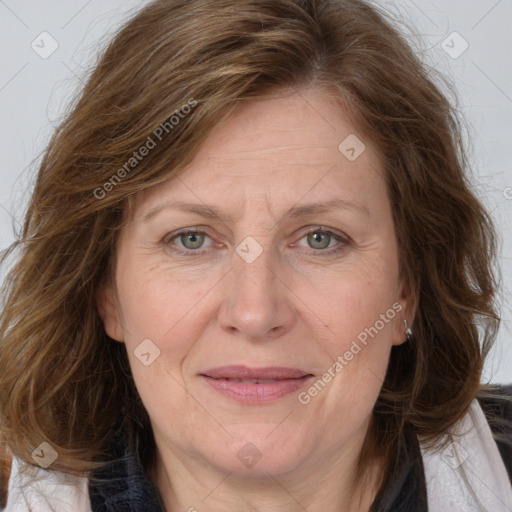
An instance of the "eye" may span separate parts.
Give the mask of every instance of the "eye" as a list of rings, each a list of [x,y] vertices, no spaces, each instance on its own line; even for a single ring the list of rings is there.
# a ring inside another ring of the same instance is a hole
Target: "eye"
[[[204,249],[203,245],[206,238],[210,238],[206,233],[193,229],[188,229],[178,233],[174,233],[169,235],[164,238],[164,244],[174,251],[180,254],[195,255],[199,252],[205,252],[200,249]]]
[[[331,231],[323,229],[318,227],[318,228],[309,229],[305,236],[302,237],[301,240],[306,239],[308,246],[314,250],[311,254],[333,254],[343,249],[350,242],[347,238]]]
[[[330,234],[326,232],[318,231],[308,233],[307,238],[308,244],[315,249],[324,249],[328,248],[332,238]]]
[[[185,234],[180,234],[179,239],[185,248],[193,250],[198,249],[204,244],[205,234],[197,232],[190,232]]]
[[[170,250],[176,254],[190,256],[196,256],[200,254],[205,254],[207,250],[212,244],[205,245],[206,240],[211,239],[205,232],[196,229],[188,228],[180,232],[167,235],[163,240],[163,244]],[[315,227],[310,229],[300,240],[306,239],[309,248],[314,249],[309,255],[330,255],[338,252],[344,249],[351,242],[347,237],[319,227]],[[291,246],[303,246],[302,244],[296,243]]]

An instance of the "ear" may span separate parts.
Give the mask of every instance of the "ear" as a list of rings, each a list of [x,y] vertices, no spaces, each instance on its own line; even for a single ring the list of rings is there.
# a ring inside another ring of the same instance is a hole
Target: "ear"
[[[393,332],[393,345],[397,346],[407,341],[406,330],[404,320],[407,321],[408,326],[414,331],[414,323],[418,302],[418,298],[412,289],[408,280],[402,280],[400,285],[398,299],[393,307],[397,313],[395,317]]]
[[[105,331],[109,337],[117,341],[122,342],[124,341],[124,334],[121,325],[118,303],[117,303],[114,292],[111,286],[105,285],[98,290],[96,297],[96,301],[99,315],[103,322]]]

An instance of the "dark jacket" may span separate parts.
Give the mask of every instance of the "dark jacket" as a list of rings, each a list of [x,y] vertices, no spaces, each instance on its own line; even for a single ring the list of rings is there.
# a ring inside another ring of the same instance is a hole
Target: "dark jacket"
[[[126,441],[126,437],[120,431],[113,440],[111,452],[113,461],[94,473],[90,479],[89,490],[93,512],[161,512],[165,510],[159,493],[156,487],[146,476],[140,459]],[[399,463],[400,470],[393,479],[392,483],[379,493],[370,512],[428,512],[426,486],[423,463],[418,440],[415,436],[411,436],[406,440],[410,446],[406,456]],[[512,483],[512,402],[498,399],[483,399],[480,403],[492,429],[496,442]],[[512,385],[500,389],[503,395],[512,396]]]

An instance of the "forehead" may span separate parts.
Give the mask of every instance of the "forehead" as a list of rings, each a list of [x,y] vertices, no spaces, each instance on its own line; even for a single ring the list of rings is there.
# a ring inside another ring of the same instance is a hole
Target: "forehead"
[[[382,195],[384,185],[382,163],[376,150],[352,122],[340,103],[322,89],[311,88],[306,90],[277,94],[261,99],[240,104],[231,116],[213,130],[189,166],[177,176],[140,194],[136,201],[136,209],[148,211],[164,199],[184,199],[210,203],[216,198],[221,206],[239,208],[249,200],[272,205],[295,203],[302,199],[306,201],[322,201],[339,198],[362,202],[366,196]]]

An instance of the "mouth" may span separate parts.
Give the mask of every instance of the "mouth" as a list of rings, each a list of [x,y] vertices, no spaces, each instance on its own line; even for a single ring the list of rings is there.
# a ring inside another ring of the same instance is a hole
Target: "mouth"
[[[225,396],[239,402],[256,404],[270,402],[296,391],[315,375],[311,374],[296,368],[277,367],[251,368],[244,366],[225,366],[207,370],[200,375],[213,389]]]

